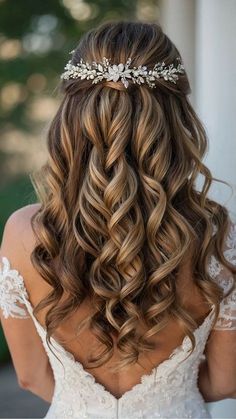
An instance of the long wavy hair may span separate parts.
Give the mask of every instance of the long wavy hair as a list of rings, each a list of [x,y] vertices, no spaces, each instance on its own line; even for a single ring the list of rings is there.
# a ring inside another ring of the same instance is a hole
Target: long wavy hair
[[[195,346],[194,330],[198,324],[183,304],[178,291],[177,275],[184,262],[190,258],[193,281],[198,288],[205,302],[216,307],[214,323],[218,315],[222,290],[211,278],[207,270],[208,257],[213,251],[222,264],[235,273],[236,269],[225,259],[222,246],[230,221],[228,209],[206,196],[214,179],[210,171],[202,162],[207,146],[206,133],[187,96],[191,91],[186,71],[175,84],[160,78],[155,88],[130,83],[127,89],[121,82],[103,81],[93,85],[90,80],[69,79],[60,81],[62,100],[49,128],[47,142],[48,158],[40,173],[31,177],[41,205],[31,220],[38,241],[31,255],[32,264],[53,290],[34,308],[34,314],[47,307],[45,322],[48,343],[56,329],[75,312],[87,296],[92,303],[93,313],[78,324],[78,334],[85,326],[91,330],[101,345],[101,350],[88,359],[88,368],[93,368],[104,364],[113,356],[115,345],[121,355],[115,369],[137,362],[140,353],[153,350],[155,346],[152,337],[165,327],[170,319],[176,319],[192,342],[192,351]],[[126,62],[132,56],[132,66],[146,65],[151,68],[158,62],[163,61],[168,65],[175,62],[180,52],[158,24],[133,21],[109,21],[86,33],[74,51],[71,60],[74,65],[82,58],[88,62],[101,61],[104,56],[114,63]],[[202,190],[197,190],[195,182],[199,173],[204,179]],[[218,228],[214,235],[213,224]],[[139,326],[145,326],[141,334]]]

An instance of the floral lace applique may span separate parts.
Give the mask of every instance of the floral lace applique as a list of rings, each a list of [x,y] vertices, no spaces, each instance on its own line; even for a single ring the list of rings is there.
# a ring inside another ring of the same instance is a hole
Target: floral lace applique
[[[231,225],[230,231],[227,237],[226,242],[228,249],[224,251],[224,254],[227,260],[229,260],[232,264],[236,266],[236,224],[232,224],[234,225]]]
[[[213,330],[236,330],[236,290],[235,286],[228,296],[225,296],[222,300],[220,304],[220,309],[218,318]],[[208,271],[210,275],[222,288],[225,294],[229,291],[232,286],[234,282],[234,278],[230,270],[224,266],[218,261],[214,255],[211,255],[210,262],[208,265]],[[224,256],[232,265],[236,266],[236,224],[231,224],[229,232],[226,239],[226,247],[227,247],[224,251]]]
[[[214,255],[211,255],[210,262],[208,266],[208,271],[211,277],[215,279],[217,279],[217,277],[222,270],[223,268],[222,264],[218,261]]]
[[[0,308],[2,309],[3,315],[6,319],[11,316],[17,318],[28,318],[30,317],[26,308],[25,307],[25,298],[28,298],[28,295],[24,285],[24,282],[22,277],[16,269],[10,269],[10,265],[9,261],[6,257],[2,257],[2,268],[0,268]],[[24,307],[20,306],[24,304]]]

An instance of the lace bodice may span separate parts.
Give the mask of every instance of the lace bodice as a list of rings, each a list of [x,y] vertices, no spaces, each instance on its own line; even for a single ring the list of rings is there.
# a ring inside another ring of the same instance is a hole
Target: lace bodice
[[[22,318],[31,317],[41,338],[53,370],[55,381],[55,389],[52,402],[45,418],[62,419],[76,418],[104,419],[171,418],[210,418],[201,394],[198,389],[197,384],[199,364],[204,357],[203,352],[210,332],[212,328],[215,307],[211,306],[211,310],[202,323],[194,332],[196,340],[196,346],[192,354],[187,358],[188,352],[191,347],[190,337],[185,336],[181,344],[173,350],[169,358],[162,362],[148,374],[142,376],[141,381],[130,390],[125,392],[121,398],[117,399],[101,384],[96,381],[92,374],[86,371],[81,363],[75,360],[73,355],[67,351],[52,337],[54,355],[49,349],[46,343],[46,331],[38,321],[33,314],[33,309],[22,277],[19,272],[11,267],[8,258],[3,256],[0,272],[0,307],[5,318],[11,317]],[[220,312],[214,330],[236,330],[236,290],[234,289],[228,296],[224,297],[220,305]],[[233,282],[233,276],[230,270],[223,266],[214,255],[210,256],[208,267],[209,275],[223,288],[225,294]],[[232,224],[227,239],[224,254],[227,260],[236,266],[236,224]]]

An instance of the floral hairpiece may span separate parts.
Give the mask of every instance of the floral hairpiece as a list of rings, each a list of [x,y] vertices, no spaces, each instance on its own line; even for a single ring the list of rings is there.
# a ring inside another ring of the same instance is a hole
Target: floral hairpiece
[[[133,61],[129,57],[125,64],[121,63],[117,65],[116,64],[110,65],[110,60],[104,56],[101,62],[98,63],[94,61],[90,64],[81,58],[79,63],[73,65],[70,59],[64,68],[66,71],[61,76],[61,78],[66,80],[71,79],[91,79],[93,84],[95,84],[103,80],[116,82],[120,79],[127,89],[130,80],[135,84],[142,84],[146,82],[150,88],[156,88],[155,81],[161,77],[165,80],[175,83],[178,79],[177,73],[184,73],[184,66],[180,62],[175,68],[173,64],[165,67],[165,62],[159,62],[154,65],[153,69],[148,70],[146,66],[130,67],[131,61]],[[180,56],[176,59],[180,60]],[[75,51],[71,51],[72,54]]]

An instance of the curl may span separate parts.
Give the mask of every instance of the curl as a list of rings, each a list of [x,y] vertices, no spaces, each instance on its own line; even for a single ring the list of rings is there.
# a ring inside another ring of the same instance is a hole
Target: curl
[[[118,83],[107,82],[91,86],[87,80],[62,82],[64,97],[48,132],[48,160],[35,182],[35,188],[42,206],[31,221],[38,243],[32,253],[32,262],[45,281],[51,285],[52,291],[39,303],[34,312],[47,308],[45,321],[48,341],[59,325],[76,311],[86,298],[91,302],[92,313],[78,325],[78,334],[83,327],[91,329],[102,349],[88,358],[88,368],[97,367],[107,362],[112,356],[116,346],[121,356],[114,370],[138,361],[140,353],[154,350],[153,338],[173,319],[179,324],[192,341],[192,351],[195,345],[194,330],[198,324],[182,301],[179,274],[186,261],[191,262],[191,271],[194,283],[206,304],[216,306],[215,320],[218,314],[222,291],[209,276],[207,269],[209,255],[214,251],[222,263],[235,273],[236,269],[224,258],[223,247],[225,236],[230,221],[227,208],[210,199],[207,194],[214,179],[202,160],[207,148],[207,138],[204,128],[187,98],[190,89],[186,73],[180,77],[176,86],[170,86],[162,80],[157,89],[150,89],[144,85],[124,88]],[[164,59],[168,65],[180,53],[158,25],[124,22],[104,25],[88,34],[80,43],[72,59],[76,62],[83,55],[88,61],[106,56],[113,57],[115,62],[124,61],[125,57],[134,56],[138,64],[151,65]],[[196,190],[195,182],[199,173],[204,179],[202,190]],[[213,223],[217,228],[217,233],[213,235]]]

